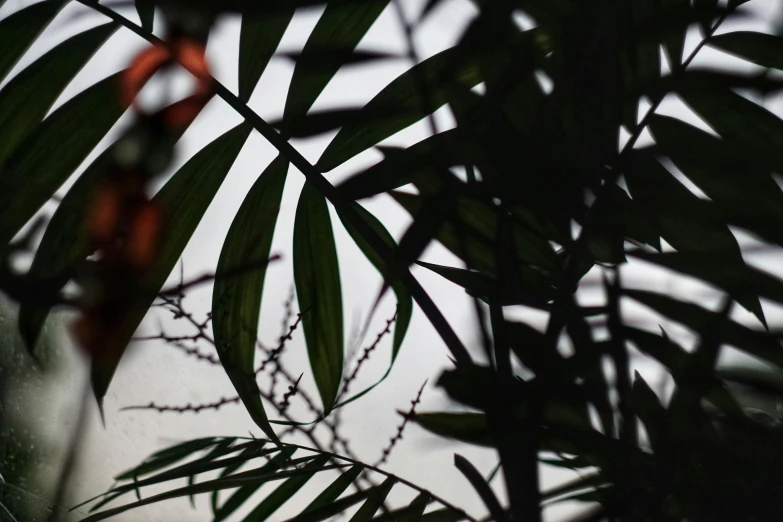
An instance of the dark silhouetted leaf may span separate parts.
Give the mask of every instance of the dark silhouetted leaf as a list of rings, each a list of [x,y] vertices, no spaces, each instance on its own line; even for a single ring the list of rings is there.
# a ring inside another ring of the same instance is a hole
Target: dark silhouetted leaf
[[[303,315],[302,321],[311,368],[326,412],[332,409],[340,387],[343,369],[343,324],[341,286],[337,255],[329,212],[325,198],[312,184],[306,183],[301,193],[297,207],[293,239],[294,276],[299,305]]]
[[[366,0],[359,2],[338,0],[329,2],[307,41],[293,73],[284,111],[284,121],[288,124],[299,119],[306,114],[326,86],[342,65],[350,60],[349,56],[388,4],[390,0]],[[332,61],[329,68],[319,55],[325,49],[344,53],[345,59]]]
[[[397,309],[391,360],[389,367],[383,377],[374,384],[363,391],[344,401],[343,404],[359,398],[379,384],[389,375],[400,349],[411,320],[413,309],[413,300],[406,287],[399,279],[395,279],[391,285],[397,299]],[[389,269],[387,260],[381,257],[363,238],[343,215],[338,210],[338,216],[353,240],[367,258],[385,279],[389,277]],[[396,248],[396,241],[376,217],[359,205],[354,203],[352,205],[357,214],[376,232],[389,247]]]
[[[324,490],[303,510],[301,515],[292,519],[298,522],[308,521],[313,522],[324,519],[339,513],[345,510],[347,506],[339,506],[336,511],[327,513],[330,507],[334,507],[335,502],[340,495],[358,478],[364,468],[360,465],[355,465],[344,472],[336,479]]]
[[[227,132],[206,146],[181,167],[153,199],[163,207],[165,219],[163,244],[160,252],[135,302],[130,303],[122,323],[119,327],[118,338],[130,339],[156,297],[158,291],[164,284],[238,155],[251,130],[248,125],[242,124]],[[92,361],[91,374],[92,388],[100,404],[123,354],[108,350],[97,352]]]
[[[330,455],[320,455],[298,471],[300,471],[282,484],[274,491],[269,494],[244,520],[248,522],[261,522],[266,520],[281,506],[287,501],[297,492],[317,473],[325,469],[326,465],[331,459]]]
[[[142,28],[148,31],[152,31],[154,26],[155,4],[155,0],[135,0],[136,9],[139,16]]]
[[[295,12],[295,6],[285,1],[285,6],[271,14],[247,14],[243,15],[240,36],[238,74],[239,72],[238,91],[239,99],[246,103],[250,98],[259,80],[276,50]]]
[[[0,21],[0,82],[4,78],[39,35],[59,12],[68,0],[51,0],[44,2],[38,2],[19,10]]]
[[[324,152],[316,165],[321,171],[329,171],[361,152],[421,119],[447,102],[446,87],[438,88],[441,78],[448,74],[444,81],[455,81],[471,88],[481,81],[476,67],[472,62],[460,63],[458,68],[454,65],[460,57],[455,49],[448,49],[416,65],[390,83],[378,95],[365,105],[363,110],[370,114],[375,114],[378,110],[387,111],[395,107],[399,113],[394,116],[380,119],[372,125],[352,125],[343,127]],[[424,111],[425,104],[421,97],[420,80],[431,86],[428,98],[432,105]]]
[[[349,522],[366,522],[372,520],[375,514],[384,502],[392,488],[396,483],[395,479],[388,476],[381,485],[374,489],[368,498],[350,520]]]
[[[714,335],[720,338],[722,343],[731,345],[753,356],[771,363],[783,368],[783,350],[777,340],[772,336],[763,332],[753,330],[734,321],[728,319],[716,321],[716,313],[697,305],[647,291],[625,289],[625,294],[638,301],[650,307],[659,313],[676,321],[697,333],[702,334],[708,330]]]
[[[117,29],[117,24],[109,23],[89,30],[67,39],[27,67],[7,83],[0,91],[0,164],[1,166],[14,150],[41,121],[65,88],[91,57]]]
[[[217,494],[213,492],[213,504],[214,522],[219,522],[229,516],[235,511],[257,491],[264,484],[261,482],[245,485],[236,490],[223,505],[217,508]],[[283,467],[289,460],[297,448],[288,446],[283,448],[278,455],[273,458],[258,471],[272,472]],[[238,468],[235,468],[230,472],[233,473]]]
[[[454,454],[455,467],[467,478],[484,503],[493,519],[499,522],[509,520],[508,516],[503,509],[500,503],[489,485],[475,467],[465,458],[458,454]]]
[[[783,69],[783,37],[757,32],[739,31],[718,35],[708,41],[709,45],[723,51],[764,67],[775,69]]]
[[[440,413],[420,413],[413,416],[409,419],[434,434],[472,444],[484,446],[494,446],[487,423],[485,414],[481,413],[438,412]]]
[[[4,209],[0,221],[0,244],[6,244],[35,214],[39,209],[71,175],[127,109],[117,101],[116,83],[119,73],[105,79],[76,95],[38,125],[16,149],[0,168],[0,206]]]
[[[288,169],[288,161],[279,155],[259,177],[245,198],[233,221],[223,245],[217,267],[216,274],[230,274],[216,277],[213,293],[213,329],[219,357],[224,368],[253,420],[271,438],[276,439],[274,431],[268,421],[257,386],[254,363],[257,346],[257,329],[268,259]],[[244,271],[237,275],[231,273],[238,270]]]

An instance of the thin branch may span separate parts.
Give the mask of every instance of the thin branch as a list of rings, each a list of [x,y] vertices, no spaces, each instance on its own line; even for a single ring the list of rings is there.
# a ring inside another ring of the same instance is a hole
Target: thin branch
[[[420,403],[422,394],[427,383],[427,381],[425,381],[419,390],[415,399],[411,401],[411,407],[407,413],[399,411],[398,412],[403,418],[402,422],[398,427],[397,431],[390,441],[388,446],[383,449],[381,458],[375,466],[379,466],[387,462],[391,452],[398,442],[402,439],[404,430],[408,423],[415,413],[415,409]]]

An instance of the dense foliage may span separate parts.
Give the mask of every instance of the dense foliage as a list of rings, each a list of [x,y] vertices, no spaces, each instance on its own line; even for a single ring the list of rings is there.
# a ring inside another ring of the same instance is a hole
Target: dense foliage
[[[212,501],[216,521],[235,511],[266,481],[283,481],[246,518],[265,521],[315,474],[335,469],[342,472],[295,520],[322,520],[361,504],[351,520],[471,520],[459,509],[382,470],[323,449],[289,445],[268,419],[267,408],[287,414],[256,382],[258,370],[275,361],[276,351],[256,362],[256,333],[270,248],[286,177],[296,170],[306,178],[296,210],[292,257],[301,323],[319,399],[309,405],[327,425],[342,405],[363,393],[347,397],[341,287],[333,227],[342,225],[385,280],[380,295],[392,291],[398,300],[392,362],[400,349],[416,302],[450,351],[455,366],[438,377],[439,386],[472,412],[410,413],[405,417],[442,436],[498,449],[509,505],[502,506],[492,488],[467,460],[458,456],[454,464],[481,496],[493,521],[540,521],[543,506],[569,497],[598,505],[581,520],[781,520],[781,422],[751,406],[782,393],[775,369],[783,367],[779,332],[767,322],[761,300],[783,303],[783,281],[746,263],[735,233],[741,230],[774,249],[782,246],[783,193],[775,176],[783,172],[783,120],[759,102],[782,88],[783,38],[772,34],[722,29],[753,13],[754,0],[473,0],[478,13],[455,46],[419,61],[410,35],[426,17],[437,16],[440,0],[425,1],[416,21],[404,24],[413,65],[362,107],[312,113],[313,103],[341,67],[385,58],[355,47],[386,8],[402,12],[396,0],[290,0],[286,2],[137,0],[138,25],[124,3],[77,0],[109,21],[63,41],[15,75],[0,89],[0,242],[5,252],[0,289],[20,303],[19,328],[32,350],[52,306],[75,307],[80,313],[75,336],[92,360],[92,389],[100,403],[130,338],[154,302],[176,309],[187,286],[161,289],[250,133],[258,132],[280,151],[245,196],[225,240],[216,270],[211,324],[200,324],[203,339],[211,339],[243,405],[270,440],[200,439],[161,451],[120,478],[87,520],[100,520],[132,507],[171,498],[239,488],[223,505]],[[265,122],[247,103],[297,8],[326,5],[297,60],[281,120]],[[416,262],[473,295],[485,340],[483,361],[475,361],[409,268]],[[165,172],[176,142],[207,101],[216,95],[233,108],[245,121],[207,145],[148,198],[144,189]],[[153,44],[127,70],[93,84],[47,116],[52,104],[90,57],[117,30],[132,31]],[[717,310],[659,292],[631,288],[621,276],[624,264],[641,261],[694,278],[720,289],[724,297]],[[0,78],[5,76],[68,0],[44,0],[0,20]],[[203,58],[211,23],[228,12],[242,17],[236,94],[212,78]],[[24,228],[129,107],[137,121],[84,171],[59,204],[36,247]],[[133,98],[153,74],[177,62],[197,78],[196,92],[178,104],[147,113]],[[697,334],[696,347],[687,350],[661,330],[646,330],[624,318],[624,304],[633,301]],[[412,224],[398,241],[357,201],[386,193],[412,215]],[[663,367],[676,383],[671,395],[657,395],[630,363],[639,353]],[[335,186],[323,175],[375,146],[384,159]],[[578,480],[546,494],[539,489],[539,462],[585,471]],[[148,485],[190,476],[190,485],[102,511],[104,503]],[[756,373],[720,368],[717,361],[727,345],[767,364],[771,371]],[[316,163],[308,162],[288,140],[339,129]],[[431,136],[405,149],[382,146],[385,139],[423,119],[431,122]],[[605,299],[601,305],[582,305],[575,296],[588,272],[601,274]],[[504,308],[518,304],[549,314],[546,331],[504,317]],[[418,261],[426,245],[437,240],[465,263],[459,268]],[[745,68],[709,69],[695,59],[707,48],[734,56]],[[392,487],[414,488],[419,496],[408,506],[390,511],[382,504]],[[439,133],[431,114],[447,105],[457,125]],[[660,114],[659,107],[674,95],[688,107],[679,118]],[[24,275],[14,271],[13,256],[34,247],[33,265]],[[755,316],[757,327],[741,324],[731,312],[737,304]],[[151,31],[154,16],[163,16],[169,30],[161,39]],[[260,456],[268,459],[260,468],[237,471]],[[70,281],[82,287],[77,297],[61,291]],[[196,482],[197,475],[218,470],[221,475]],[[690,123],[696,115],[712,132]],[[341,221],[331,223],[330,205]]]

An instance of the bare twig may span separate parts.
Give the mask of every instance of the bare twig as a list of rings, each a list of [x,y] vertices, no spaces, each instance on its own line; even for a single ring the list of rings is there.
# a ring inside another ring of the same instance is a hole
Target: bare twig
[[[387,447],[383,449],[382,456],[376,465],[379,466],[386,463],[389,457],[391,452],[397,443],[402,439],[404,430],[410,419],[415,413],[416,408],[420,402],[423,391],[428,381],[424,381],[414,400],[411,401],[411,407],[407,413],[398,410],[398,412],[403,418],[403,422],[399,425],[396,433],[389,443]]]

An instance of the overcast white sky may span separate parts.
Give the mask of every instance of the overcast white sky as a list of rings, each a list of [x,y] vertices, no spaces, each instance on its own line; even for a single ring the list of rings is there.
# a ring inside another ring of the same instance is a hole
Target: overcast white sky
[[[136,464],[157,448],[197,436],[261,434],[241,406],[228,406],[216,412],[159,415],[153,412],[119,412],[120,407],[151,402],[178,405],[209,402],[234,393],[221,368],[207,365],[160,343],[136,344],[124,359],[105,400],[106,428],[101,427],[96,409],[93,413],[81,469],[75,484],[84,498],[109,488],[112,476]],[[420,411],[435,411],[453,407],[434,384],[441,371],[449,366],[445,347],[422,314],[416,311],[395,368],[388,380],[368,396],[343,410],[344,432],[359,457],[374,463],[401,421],[394,411],[407,408],[420,386],[428,379]],[[489,472],[497,462],[493,452],[441,440],[411,425],[386,467],[476,515],[484,513],[481,501],[452,465],[455,450],[466,456],[483,472]],[[231,220],[252,183],[277,153],[260,135],[252,134],[183,255],[186,277],[213,270]],[[284,257],[267,272],[259,336],[270,345],[279,336],[282,307],[293,281],[290,257],[293,217],[304,176],[291,167],[272,249]],[[379,277],[351,241],[333,214],[342,277],[346,339],[361,325],[380,283]],[[316,104],[315,109],[364,103],[410,65],[402,59],[371,67],[354,67],[340,72]],[[417,32],[416,46],[423,59],[452,44],[475,12],[470,0],[449,0]],[[470,302],[459,288],[421,269],[414,272],[442,309],[465,344],[478,354],[478,338]],[[125,67],[144,42],[129,32],[121,29],[78,76],[58,104],[100,79]],[[235,91],[240,19],[227,17],[218,23],[210,40],[209,55],[216,78]],[[179,153],[178,164],[241,120],[223,101],[214,100],[187,133]],[[275,58],[264,74],[249,104],[262,116],[271,120],[281,116],[293,63]],[[703,285],[677,279],[639,264],[625,268],[626,278],[644,288],[667,289],[701,301],[715,295]],[[74,16],[87,10],[74,2],[57,19],[47,34],[15,71],[64,38],[105,20],[100,15]],[[73,412],[64,405],[82,387],[83,365],[69,348],[72,371],[53,393],[56,405],[50,435],[65,439]],[[186,500],[170,501],[127,513],[116,520],[210,520],[206,498],[194,512]],[[359,46],[364,49],[405,52],[405,45],[393,9],[387,9]],[[409,222],[407,214],[386,196],[363,202],[398,238]],[[320,11],[298,13],[280,45],[283,50],[297,50],[304,42]],[[307,390],[314,390],[300,330],[286,349],[284,361],[291,373],[303,373]],[[353,390],[374,382],[385,370],[391,350],[388,337],[371,359]],[[335,184],[357,169],[377,161],[380,155],[371,150],[326,176]],[[194,290],[186,302],[197,316],[205,316],[211,303],[211,287]],[[332,135],[294,143],[308,159],[315,161]],[[388,144],[409,144],[426,137],[426,126],[418,125],[388,140]],[[390,297],[382,305],[369,332],[368,341],[393,314],[394,302]],[[460,266],[445,249],[434,245],[425,252],[425,261]],[[778,3],[772,0],[756,0],[761,21],[770,21]],[[323,481],[316,478],[292,502],[301,509]],[[30,0],[9,0],[0,11],[0,18],[28,4]],[[545,487],[561,481],[565,475],[548,469],[542,476]],[[705,50],[701,63],[733,63],[710,50]],[[424,0],[405,0],[407,15],[416,16]],[[440,131],[453,124],[448,111],[438,111]],[[98,150],[105,148],[129,120],[125,116]],[[161,316],[167,333],[183,331],[169,317]],[[272,520],[283,520],[293,513],[288,505],[276,513]],[[557,521],[570,507],[552,509],[548,519]],[[682,107],[673,101],[663,109],[682,117]],[[543,326],[543,316],[524,312],[526,319]],[[147,333],[158,333],[158,320],[145,322]],[[135,19],[135,9],[126,9],[127,17]],[[770,308],[770,323],[775,321],[775,312]]]

